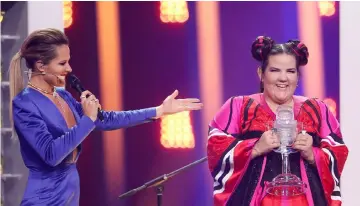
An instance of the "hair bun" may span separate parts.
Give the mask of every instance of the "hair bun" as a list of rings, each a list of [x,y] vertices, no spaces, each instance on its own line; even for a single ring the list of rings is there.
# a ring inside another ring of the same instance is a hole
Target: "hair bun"
[[[256,40],[252,43],[252,47],[251,52],[253,57],[257,60],[261,62],[268,58],[267,57],[267,56],[271,50],[273,45],[275,44],[274,39],[273,41],[270,37],[264,36],[260,36],[256,38]]]
[[[307,46],[298,40],[290,40],[286,43],[290,44],[291,49],[292,49],[295,54],[299,59],[299,65],[302,66],[306,65],[308,62],[309,53],[308,50]]]

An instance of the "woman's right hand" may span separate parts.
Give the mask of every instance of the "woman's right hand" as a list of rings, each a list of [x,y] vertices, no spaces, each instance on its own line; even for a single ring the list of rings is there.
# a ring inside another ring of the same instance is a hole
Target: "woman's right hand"
[[[98,99],[90,92],[86,90],[87,91],[82,92],[81,97],[80,95],[81,101],[81,103],[84,114],[90,118],[91,120],[95,122],[97,118],[98,110],[99,107],[100,109],[100,105]],[[86,96],[89,95],[89,96],[87,99]]]
[[[279,139],[276,134],[271,130],[267,130],[269,131],[264,132],[261,137],[258,141],[254,146],[252,152],[252,158],[265,154],[276,148],[280,146],[280,142]]]

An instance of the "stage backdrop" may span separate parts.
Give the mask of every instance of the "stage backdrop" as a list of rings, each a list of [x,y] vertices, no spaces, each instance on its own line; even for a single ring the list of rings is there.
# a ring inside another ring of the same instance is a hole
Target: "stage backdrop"
[[[121,92],[120,102],[124,110],[139,109],[158,105],[177,88],[180,93],[179,98],[194,97],[209,100],[208,94],[220,96],[219,106],[232,96],[249,94],[258,92],[259,82],[256,72],[258,64],[251,56],[250,46],[258,35],[268,35],[278,43],[306,36],[312,48],[322,44],[320,53],[309,51],[311,62],[317,61],[313,56],[322,56],[323,67],[324,91],[323,96],[332,98],[339,104],[339,81],[337,76],[339,65],[339,26],[338,3],[335,4],[336,13],[329,17],[315,16],[321,27],[316,35],[321,40],[313,42],[311,38],[313,30],[298,23],[305,14],[299,11],[299,2],[211,2],[203,7],[212,6],[210,16],[218,16],[218,21],[207,22],[199,17],[204,10],[199,9],[200,2],[188,2],[189,18],[185,23],[167,24],[160,20],[160,2],[117,2],[115,12],[118,16],[116,30],[119,34],[115,47],[119,48],[118,60],[121,62],[117,71],[114,67],[122,91],[116,89],[100,90],[100,86],[104,84],[99,75],[103,69],[99,61],[99,39],[104,39],[104,31],[100,32],[96,12],[97,2],[73,2],[73,24],[65,30],[71,41],[72,65],[74,73],[80,78],[84,86],[98,96],[101,102],[101,96],[111,99],[115,92]],[[201,111],[191,112],[191,120],[195,137],[195,149],[165,149],[160,142],[160,121],[122,130],[122,135],[107,136],[105,141],[103,133],[94,131],[84,142],[84,150],[79,162],[79,168],[81,180],[81,205],[156,205],[156,194],[153,188],[139,193],[124,200],[118,200],[117,196],[126,191],[142,185],[151,179],[179,168],[206,155],[206,130],[209,119],[204,119]],[[165,184],[163,200],[164,205],[180,206],[185,205],[212,205],[212,181],[205,162],[175,177]],[[208,23],[218,29],[219,38],[214,38],[217,42],[207,42],[211,50],[218,54],[220,76],[215,76],[216,72],[202,70],[200,59],[205,62],[214,59],[205,59],[199,41],[206,43],[206,39],[199,39],[199,34],[204,35],[201,25]],[[121,144],[122,151],[117,151],[120,159],[103,155],[116,148],[120,145],[110,145],[111,141]],[[302,78],[296,94],[305,95],[304,87],[311,85]],[[124,161],[122,165],[117,166],[118,174],[111,173],[107,164],[112,162],[116,164],[120,161]],[[215,88],[208,82],[204,87],[205,76],[222,83]],[[107,58],[102,56],[101,61],[114,61],[115,56]],[[211,105],[215,102],[203,102],[207,105]],[[319,68],[308,68],[309,72]],[[316,4],[311,4],[312,8],[316,8]],[[108,33],[113,32],[108,26]],[[123,141],[116,141],[119,137]],[[112,18],[111,23],[116,22]]]

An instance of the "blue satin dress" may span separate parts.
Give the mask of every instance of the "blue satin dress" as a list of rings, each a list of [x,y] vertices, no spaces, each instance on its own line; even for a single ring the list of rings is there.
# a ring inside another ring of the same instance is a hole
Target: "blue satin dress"
[[[156,116],[156,108],[150,108],[130,111],[110,112],[103,112],[104,118],[103,122],[98,121],[93,122],[90,118],[83,114],[81,104],[74,99],[66,90],[61,89],[57,89],[57,93],[65,100],[72,111],[76,121],[76,125],[69,129],[65,120],[56,106],[51,100],[36,90],[31,88],[25,88],[22,92],[17,95],[12,102],[13,106],[13,112],[14,126],[20,142],[22,156],[24,163],[29,170],[29,175],[26,189],[20,206],[46,205],[57,206],[75,206],[79,205],[80,190],[79,175],[76,166],[76,162],[81,151],[81,144],[89,133],[95,129],[106,130],[111,130],[133,126],[154,120],[152,118]],[[77,147],[78,151],[75,161],[69,162],[68,160],[72,158],[72,153]]]

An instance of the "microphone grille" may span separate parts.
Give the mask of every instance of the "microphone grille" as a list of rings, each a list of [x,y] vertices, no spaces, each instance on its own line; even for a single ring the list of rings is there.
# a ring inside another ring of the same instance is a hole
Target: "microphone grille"
[[[69,74],[67,77],[67,82],[72,86],[74,86],[80,84],[80,80],[73,74]]]

